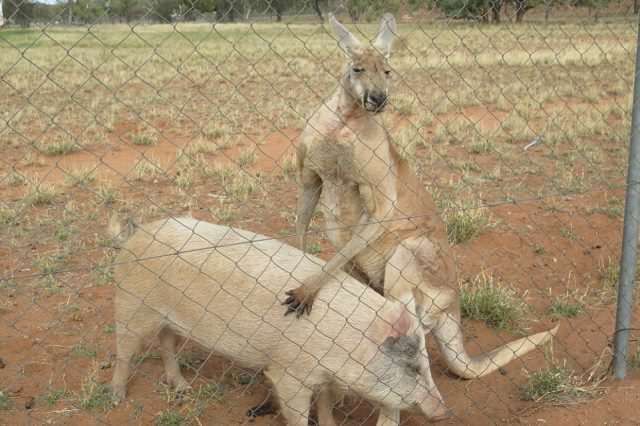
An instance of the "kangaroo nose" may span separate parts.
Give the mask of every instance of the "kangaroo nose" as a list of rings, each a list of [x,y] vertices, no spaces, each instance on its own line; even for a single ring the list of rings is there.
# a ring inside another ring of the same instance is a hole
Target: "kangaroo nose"
[[[379,107],[385,104],[387,100],[387,97],[384,93],[380,92],[371,92],[369,96],[371,101],[377,105]]]

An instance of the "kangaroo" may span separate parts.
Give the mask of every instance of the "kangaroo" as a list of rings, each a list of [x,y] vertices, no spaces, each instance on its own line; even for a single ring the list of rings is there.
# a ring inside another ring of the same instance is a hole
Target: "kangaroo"
[[[331,15],[329,20],[348,61],[339,85],[330,98],[313,113],[301,135],[297,153],[299,188],[296,227],[300,248],[306,250],[306,234],[313,213],[319,201],[325,218],[326,233],[337,251],[321,271],[308,277],[299,287],[288,292],[285,315],[295,312],[297,317],[310,312],[317,294],[341,268],[345,268],[389,298],[401,300],[409,293],[414,293],[424,331],[433,333],[450,370],[464,379],[478,378],[490,373],[552,339],[559,327],[519,339],[485,354],[471,358],[465,350],[461,326],[457,276],[444,225],[438,214],[433,200],[406,161],[399,156],[379,118],[387,103],[391,74],[388,62],[396,29],[395,19],[388,13],[382,17],[377,37],[371,46],[364,45]]]
[[[158,337],[167,379],[172,386],[181,391],[189,388],[189,383],[181,374],[175,355],[175,336],[180,335],[249,368],[262,369],[275,390],[282,414],[288,425],[307,426],[309,409],[314,390],[326,395],[336,390],[354,392],[380,405],[383,415],[378,425],[392,425],[398,410],[413,410],[433,420],[445,418],[449,413],[431,376],[424,334],[415,313],[415,303],[410,296],[401,301],[388,300],[345,273],[339,272],[319,291],[313,312],[303,319],[282,316],[281,303],[286,297],[285,292],[320,269],[324,262],[284,243],[251,232],[203,222],[190,218],[171,218],[124,230],[113,220],[109,230],[121,249],[115,261],[114,276],[116,284],[115,307],[117,358],[112,381],[113,395],[118,401],[125,397],[131,359],[145,339]],[[319,397],[318,408],[320,426],[335,425],[331,411],[330,396]]]

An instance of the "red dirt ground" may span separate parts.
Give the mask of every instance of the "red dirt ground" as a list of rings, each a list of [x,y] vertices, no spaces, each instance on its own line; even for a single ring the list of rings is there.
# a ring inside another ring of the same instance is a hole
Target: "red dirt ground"
[[[247,424],[246,410],[266,398],[270,389],[255,372],[254,384],[242,384],[245,371],[188,343],[180,352],[190,360],[184,374],[197,388],[204,383],[224,383],[225,391],[222,399],[199,404],[192,399],[171,402],[161,381],[162,365],[150,346],[149,357],[138,365],[129,388],[129,398],[116,408],[105,411],[81,409],[78,399],[83,383],[94,369],[99,383],[110,380],[115,338],[105,328],[113,323],[114,285],[98,285],[93,270],[109,251],[99,244],[110,209],[94,206],[92,192],[68,188],[63,196],[82,209],[96,209],[96,214],[77,222],[78,239],[85,244],[81,255],[72,256],[64,266],[71,271],[57,274],[53,284],[44,287],[32,264],[38,255],[55,251],[56,242],[42,236],[51,234],[51,225],[37,225],[46,217],[58,218],[65,204],[59,201],[50,206],[34,207],[17,226],[33,231],[21,236],[19,250],[0,244],[0,268],[16,276],[0,289],[0,356],[5,364],[0,371],[0,386],[9,396],[11,406],[8,411],[0,410],[0,424],[151,424],[159,413],[170,408],[187,416],[193,424],[236,425]],[[609,344],[614,326],[614,306],[610,289],[601,288],[600,266],[610,258],[615,262],[619,252],[621,219],[601,213],[585,214],[591,206],[606,204],[607,196],[624,196],[620,190],[613,190],[501,205],[490,210],[499,225],[453,250],[463,277],[471,277],[484,269],[512,286],[523,296],[534,312],[527,321],[531,331],[547,330],[556,321],[544,313],[551,299],[572,289],[592,288],[585,312],[574,319],[563,319],[551,355],[556,362],[564,362],[579,375],[587,371],[602,357],[603,369],[610,360]],[[435,347],[430,348],[435,379],[455,417],[443,424],[629,425],[640,423],[640,373],[632,369],[629,379],[621,382],[604,381],[590,400],[560,406],[524,401],[519,396],[527,374],[545,366],[545,354],[540,350],[510,364],[503,371],[478,380],[464,381],[449,375]],[[189,190],[197,201],[187,203],[162,179],[139,189],[122,184],[121,175],[129,172],[142,152],[148,151],[166,167],[175,159],[176,149],[189,141],[183,134],[169,132],[171,141],[148,148],[122,143],[97,147],[93,151],[47,158],[45,166],[28,169],[51,182],[62,183],[61,167],[98,164],[98,179],[111,181],[119,187],[130,206],[152,200],[175,214],[189,213],[199,219],[217,221],[212,211],[219,206],[217,184],[205,178]],[[280,159],[289,150],[300,129],[289,129],[260,138],[264,143],[257,147],[258,160],[249,170],[264,177],[263,192],[252,195],[246,203],[234,206],[233,225],[281,238],[295,233],[291,218],[295,209],[295,183],[282,177],[273,159]],[[514,337],[508,333],[497,333],[479,322],[465,321],[465,335],[470,353],[486,351]],[[335,411],[342,425],[375,425],[376,417],[369,405],[353,398]],[[207,158],[220,163],[236,157],[242,148],[238,146]],[[278,417],[268,416],[253,421],[256,426],[284,424]],[[331,257],[332,247],[319,235],[313,239],[319,241],[323,258]],[[19,189],[5,188],[1,194],[9,201],[22,197]],[[58,388],[68,392],[50,405],[45,395]],[[77,351],[79,343],[96,351],[95,356],[84,356]],[[404,417],[407,425],[425,424],[423,419]],[[574,237],[569,239],[560,232],[569,226]],[[153,211],[146,218],[163,216],[162,211]],[[6,154],[18,161],[19,151]],[[115,132],[126,134],[126,125]]]

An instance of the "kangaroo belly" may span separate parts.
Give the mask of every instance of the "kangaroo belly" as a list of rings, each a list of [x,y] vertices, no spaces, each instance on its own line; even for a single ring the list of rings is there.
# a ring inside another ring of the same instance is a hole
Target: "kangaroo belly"
[[[357,225],[364,210],[356,185],[348,182],[338,181],[324,181],[322,193],[321,206],[325,220],[325,227],[327,235],[332,244],[336,249],[340,249],[351,239]]]

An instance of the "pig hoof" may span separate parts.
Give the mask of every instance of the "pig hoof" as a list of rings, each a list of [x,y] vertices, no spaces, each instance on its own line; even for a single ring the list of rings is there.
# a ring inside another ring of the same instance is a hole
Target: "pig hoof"
[[[191,391],[192,387],[191,386],[185,379],[181,379],[174,382],[174,388],[177,393],[181,393],[183,394],[188,392]]]
[[[275,414],[276,410],[271,401],[266,401],[262,403],[249,409],[246,414],[247,417],[252,418]]]
[[[124,387],[118,386],[112,386],[111,389],[111,396],[112,404],[114,407],[118,405],[124,400],[126,395],[126,391]]]

